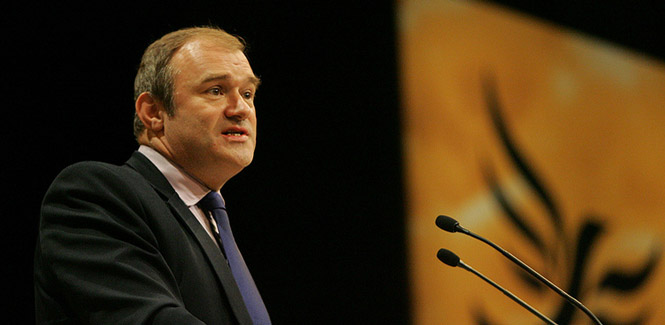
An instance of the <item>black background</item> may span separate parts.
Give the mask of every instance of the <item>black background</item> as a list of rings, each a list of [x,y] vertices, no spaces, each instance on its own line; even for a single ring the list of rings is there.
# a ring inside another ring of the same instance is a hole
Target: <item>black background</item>
[[[233,217],[234,232],[276,324],[336,323],[407,323],[409,319],[408,264],[406,253],[400,129],[400,107],[394,3],[381,1],[321,1],[280,3],[276,1],[209,1],[191,0],[171,4],[139,2],[129,5],[107,1],[71,4],[28,2],[2,9],[4,66],[2,82],[3,108],[1,133],[4,146],[2,173],[5,265],[2,272],[8,322],[33,323],[32,258],[41,198],[54,177],[64,166],[86,159],[122,164],[137,147],[132,136],[133,80],[144,47],[163,34],[182,27],[213,24],[246,39],[250,46],[248,56],[263,84],[257,96],[259,139],[254,162],[222,189]],[[583,1],[494,1],[663,60],[663,21],[665,6],[660,2]]]

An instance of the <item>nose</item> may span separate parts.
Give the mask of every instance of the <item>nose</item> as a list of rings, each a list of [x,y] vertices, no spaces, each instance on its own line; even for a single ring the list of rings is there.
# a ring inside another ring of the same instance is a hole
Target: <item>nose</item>
[[[227,106],[224,112],[226,117],[233,120],[240,121],[247,119],[251,113],[253,107],[240,93],[234,92],[233,94],[228,96]]]

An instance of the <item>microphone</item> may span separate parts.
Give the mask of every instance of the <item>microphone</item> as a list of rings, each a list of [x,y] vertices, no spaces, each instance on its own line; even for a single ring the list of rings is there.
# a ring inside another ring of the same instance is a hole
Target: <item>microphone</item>
[[[600,321],[589,309],[576,299],[566,292],[561,289],[549,280],[534,270],[526,264],[510,253],[494,243],[476,234],[461,226],[458,221],[448,216],[443,215],[439,215],[436,220],[436,225],[443,230],[454,233],[456,232],[460,232],[477,239],[489,245],[533,276],[546,285],[576,307],[584,312],[595,324],[602,325]]]
[[[493,286],[504,294],[542,320],[551,325],[557,325],[556,323],[540,312],[513,294],[482,274],[466,264],[455,254],[449,250],[442,248],[437,253],[437,258],[444,263],[452,267],[456,267],[458,266],[474,274]]]

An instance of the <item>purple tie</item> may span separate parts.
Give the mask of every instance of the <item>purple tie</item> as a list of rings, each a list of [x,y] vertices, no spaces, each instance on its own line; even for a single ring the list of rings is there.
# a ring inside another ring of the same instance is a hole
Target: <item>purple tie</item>
[[[267,310],[252,277],[236,244],[231,230],[229,220],[223,200],[219,193],[211,191],[199,202],[199,206],[204,210],[210,212],[214,218],[213,229],[218,237],[226,257],[241,294],[254,324],[258,325],[271,324]]]

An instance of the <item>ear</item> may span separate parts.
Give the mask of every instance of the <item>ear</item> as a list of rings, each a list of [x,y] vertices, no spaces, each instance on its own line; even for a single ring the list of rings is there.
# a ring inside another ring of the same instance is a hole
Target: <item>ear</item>
[[[145,126],[145,128],[155,133],[159,133],[163,129],[164,123],[163,119],[165,114],[161,103],[153,97],[153,95],[148,92],[143,92],[138,97],[135,103],[136,114]]]

